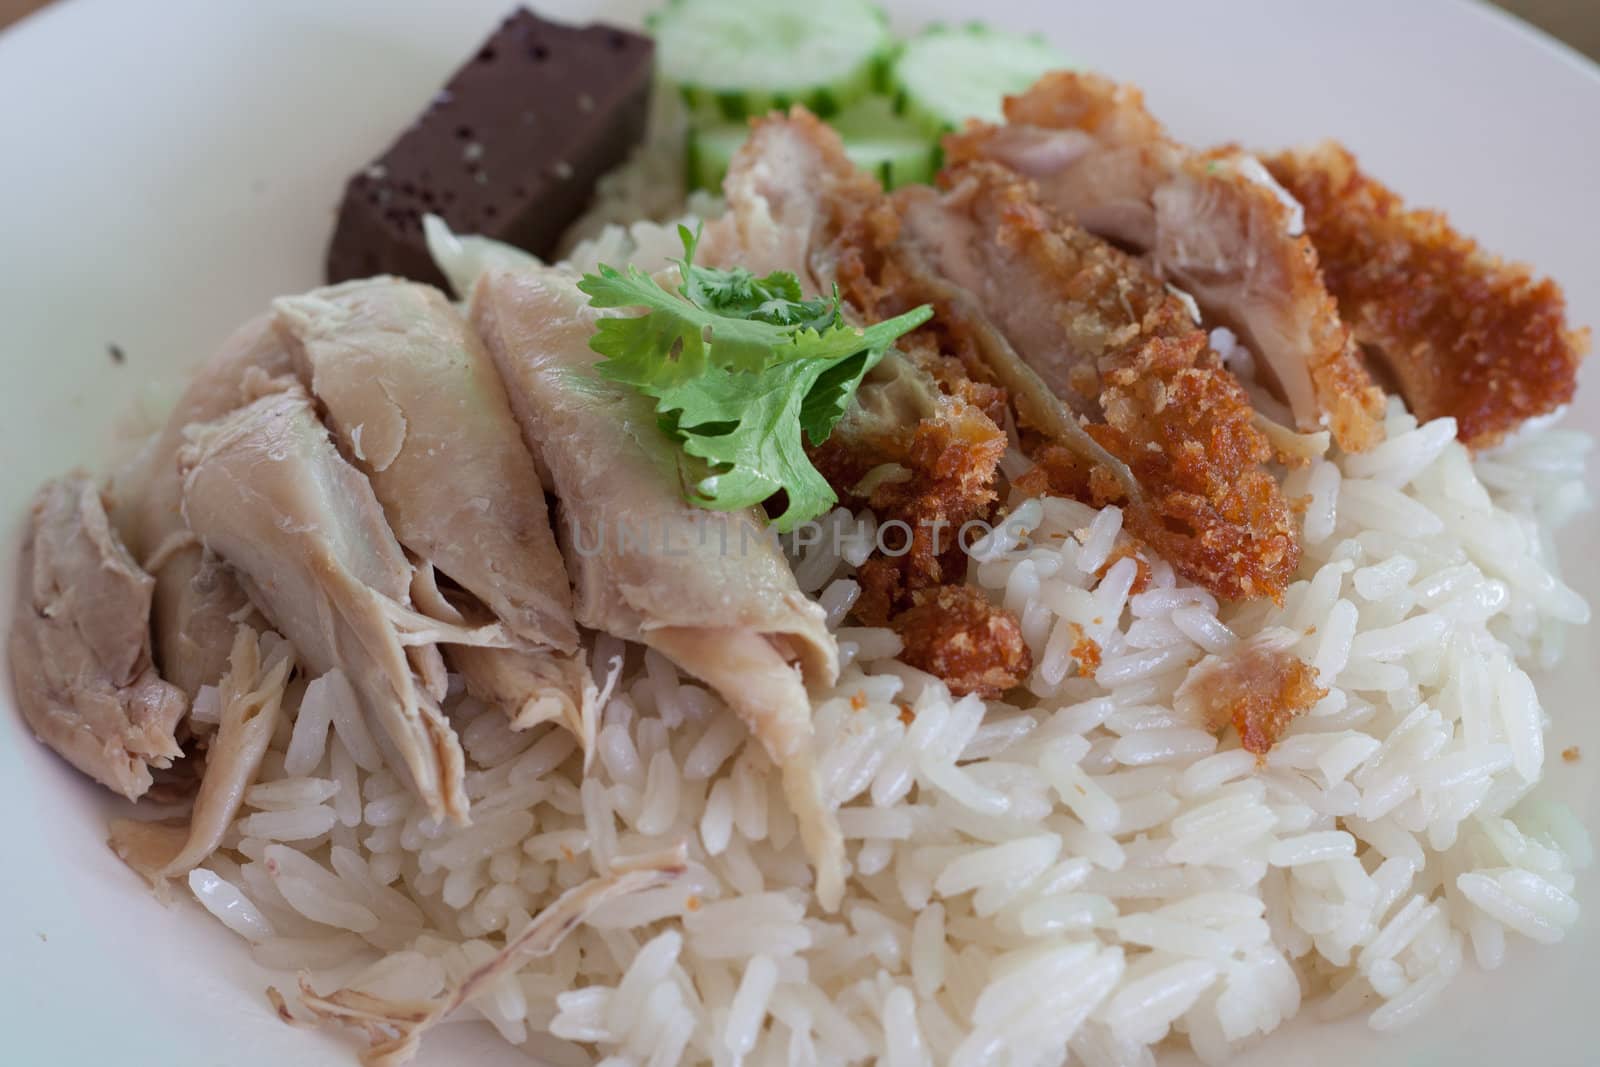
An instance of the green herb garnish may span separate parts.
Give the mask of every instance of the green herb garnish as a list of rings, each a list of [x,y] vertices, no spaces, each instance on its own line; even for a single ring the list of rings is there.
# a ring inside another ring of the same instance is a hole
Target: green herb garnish
[[[682,448],[691,502],[715,510],[734,510],[758,504],[782,490],[788,507],[772,522],[782,532],[825,512],[838,498],[805,454],[802,436],[814,446],[826,441],[862,379],[899,337],[931,318],[932,308],[923,306],[871,327],[856,328],[843,321],[839,293],[805,300],[795,274],[779,271],[758,278],[747,270],[697,267],[692,263],[698,236],[679,226],[685,256],[679,263],[683,282],[673,294],[631,264],[622,272],[602,264],[578,283],[595,308],[643,308],[644,316],[602,318],[589,346],[607,358],[596,365],[601,375],[652,397],[661,428]]]

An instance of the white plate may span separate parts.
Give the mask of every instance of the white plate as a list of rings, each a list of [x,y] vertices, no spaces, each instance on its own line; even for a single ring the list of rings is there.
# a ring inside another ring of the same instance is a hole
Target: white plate
[[[1,611],[9,613],[16,533],[27,497],[40,481],[77,463],[103,463],[148,382],[171,382],[272,295],[314,286],[343,177],[380,150],[505,11],[511,0],[460,3],[66,0],[0,37],[0,345],[5,363],[0,484]],[[901,24],[976,16],[1047,32],[1080,61],[1145,87],[1152,109],[1186,140],[1275,146],[1332,135],[1351,145],[1373,172],[1416,201],[1440,206],[1490,247],[1533,262],[1565,285],[1576,321],[1600,325],[1600,258],[1595,257],[1594,183],[1600,172],[1600,78],[1593,66],[1488,8],[1446,0],[1285,5],[1273,2],[1089,4],[941,0],[895,4]],[[349,1038],[286,1028],[269,1013],[245,947],[187,900],[162,909],[103,844],[108,798],[31,740],[6,695],[0,710],[0,807],[9,825],[0,853],[0,1062],[20,1064],[112,1062],[126,1067],[351,1062]],[[1582,880],[1583,925],[1553,950],[1519,943],[1500,972],[1465,975],[1423,1024],[1384,1038],[1357,1024],[1316,1027],[1309,1011],[1246,1057],[1253,1064],[1593,1064],[1592,1021],[1600,965],[1600,877]],[[1549,778],[1584,817],[1597,815],[1600,667],[1593,633],[1576,633],[1567,666],[1539,686],[1551,716]],[[528,1063],[480,1026],[450,1026],[426,1039],[421,1063]],[[1577,588],[1600,604],[1600,575],[1583,554],[1600,549],[1592,521],[1568,533],[1565,549]],[[639,13],[644,3],[540,3],[563,17]],[[1600,394],[1592,375],[1572,420],[1600,430]],[[1573,766],[1553,754],[1574,743],[1586,754]],[[106,353],[113,341],[128,354],[120,367]]]

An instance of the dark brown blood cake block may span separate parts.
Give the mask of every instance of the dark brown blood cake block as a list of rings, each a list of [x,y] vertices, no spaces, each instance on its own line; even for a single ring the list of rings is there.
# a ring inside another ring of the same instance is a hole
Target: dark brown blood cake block
[[[325,267],[330,283],[387,272],[441,285],[445,282],[427,254],[421,222],[424,213],[438,214],[457,232],[484,234],[546,257],[565,228],[589,203],[597,177],[623,161],[644,134],[652,79],[653,45],[648,37],[602,24],[579,27],[549,22],[521,8],[507,18],[381,157],[349,179]]]

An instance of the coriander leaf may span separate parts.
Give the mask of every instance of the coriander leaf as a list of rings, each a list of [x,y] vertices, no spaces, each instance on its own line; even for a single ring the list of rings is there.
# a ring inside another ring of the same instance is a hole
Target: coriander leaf
[[[589,345],[607,358],[596,365],[601,376],[630,386],[654,400],[660,428],[682,449],[691,502],[703,507],[731,510],[758,505],[782,489],[789,504],[773,523],[783,531],[828,509],[837,498],[805,453],[805,443],[821,444],[843,415],[862,378],[902,334],[926,321],[933,312],[925,306],[862,330],[842,321],[839,294],[805,300],[795,275],[780,271],[759,278],[743,268],[701,268],[692,263],[698,237],[680,226],[685,255],[679,265],[682,282],[676,294],[665,289],[654,278],[629,265],[623,273],[603,264],[578,284],[595,308],[642,308],[644,315],[601,318]]]
[[[789,506],[772,521],[780,532],[827,510],[838,498],[805,454],[798,413],[806,393],[830,364],[822,361],[790,360],[753,374],[713,369],[697,380],[669,390],[657,400],[661,409],[671,412],[684,453],[704,463],[704,474],[690,486],[691,499],[699,506],[728,511],[757,505],[783,489]]]
[[[693,258],[699,237],[680,224],[679,235],[686,252],[679,264],[682,283],[678,293],[693,304],[728,316],[760,320],[777,326],[799,326],[821,330],[838,321],[840,300],[836,290],[831,299],[817,298],[804,301],[798,278],[791,272],[775,271],[760,279],[743,267],[723,269],[694,266]]]
[[[860,341],[864,346],[860,352],[839,361],[816,380],[803,403],[800,418],[808,440],[814,445],[820,445],[829,437],[834,426],[845,413],[862,379],[879,361],[896,339],[925,322],[932,316],[932,309],[926,305],[859,331]],[[840,333],[848,332],[848,328],[841,328]]]
[[[602,264],[596,274],[585,275],[578,285],[596,308],[644,308],[647,315],[603,318],[589,344],[593,350],[609,358],[599,366],[607,376],[632,383],[653,382],[667,384],[692,378],[713,364],[753,371],[766,364],[774,347],[784,344],[789,333],[783,328],[759,321],[727,317],[697,306],[665,290],[650,276],[629,265],[625,274]]]
[[[828,439],[834,426],[845,412],[851,399],[865,374],[877,363],[881,355],[864,350],[858,354],[836,361],[819,375],[802,401],[799,413],[801,426],[812,445],[820,445]]]
[[[922,308],[863,331],[840,326],[829,335],[803,334],[792,348],[823,355],[790,355],[755,373],[710,367],[696,378],[669,385],[642,388],[656,399],[664,430],[680,444],[686,455],[705,463],[691,473],[691,498],[697,505],[718,510],[733,510],[760,504],[782,488],[788,507],[772,521],[781,533],[828,510],[838,498],[805,454],[805,442],[821,444],[842,416],[862,377],[880,360],[894,339],[927,319],[931,309]]]

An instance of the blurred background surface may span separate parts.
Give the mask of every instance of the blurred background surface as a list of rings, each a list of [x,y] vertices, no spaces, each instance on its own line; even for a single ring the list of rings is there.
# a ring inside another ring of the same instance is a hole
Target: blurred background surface
[[[1535,25],[1593,59],[1600,60],[1600,0],[1501,0],[1497,5]],[[52,0],[0,0],[0,29],[47,4]],[[522,0],[520,2],[537,4],[537,0]],[[511,6],[517,0],[507,0],[507,7]]]

